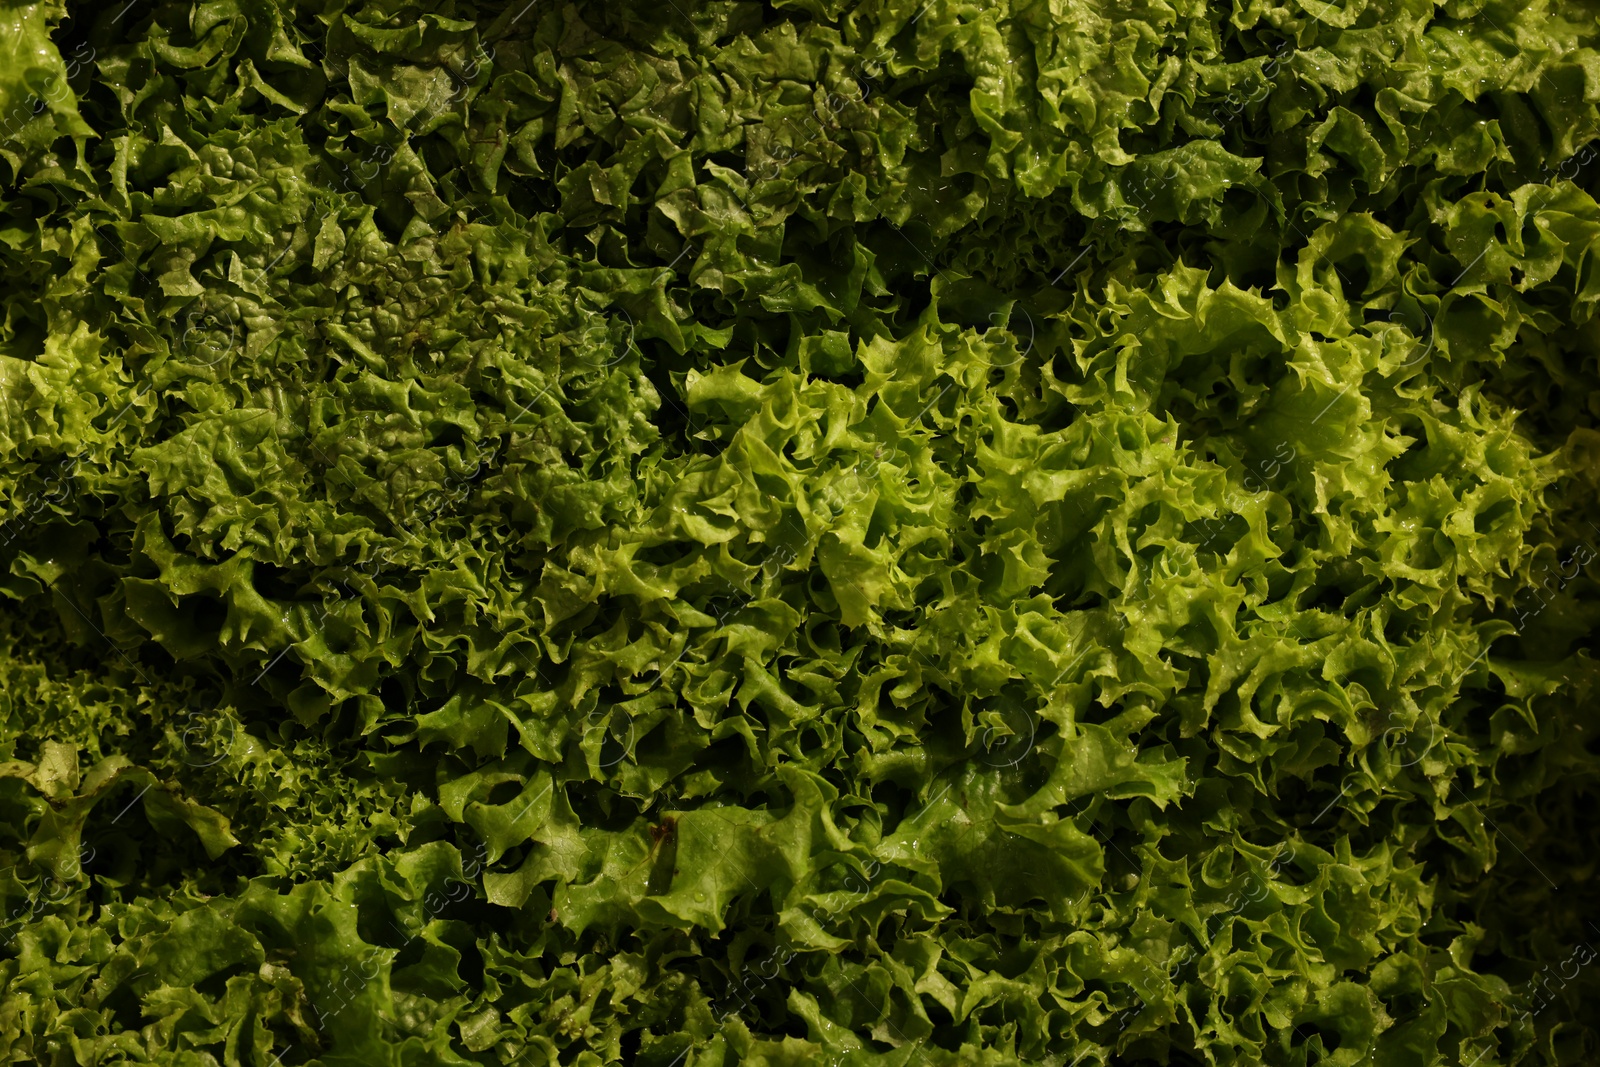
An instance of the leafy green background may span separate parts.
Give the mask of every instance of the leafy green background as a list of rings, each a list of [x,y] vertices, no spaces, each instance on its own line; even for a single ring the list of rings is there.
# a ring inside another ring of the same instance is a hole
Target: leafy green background
[[[19,1064],[431,1065],[1480,1065],[1596,1062],[1596,681],[1600,247],[1593,144],[1600,135],[1600,5],[1590,0],[1161,0],[486,2],[0,3],[0,542],[0,1059]]]

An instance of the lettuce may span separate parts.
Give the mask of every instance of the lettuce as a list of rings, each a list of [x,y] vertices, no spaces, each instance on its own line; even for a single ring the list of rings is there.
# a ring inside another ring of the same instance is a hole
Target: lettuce
[[[1579,1065],[1596,1059],[1595,746],[1600,364],[1596,344],[1600,34],[1588,2],[1369,0],[1125,5],[816,0],[612,4],[215,1],[8,5],[0,15],[0,540],[0,1058],[16,1063],[638,1065]]]

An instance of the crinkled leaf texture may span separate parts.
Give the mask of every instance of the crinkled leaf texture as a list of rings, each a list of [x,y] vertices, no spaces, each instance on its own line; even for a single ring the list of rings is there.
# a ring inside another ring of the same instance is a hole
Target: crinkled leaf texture
[[[0,1061],[22,1064],[331,1065],[1209,1065],[1213,1067],[1570,1067],[1597,1062],[1595,661],[1600,523],[1600,203],[1600,24],[1590,0],[1318,0],[1146,3],[937,0],[620,3],[213,0],[204,3],[0,4]]]

